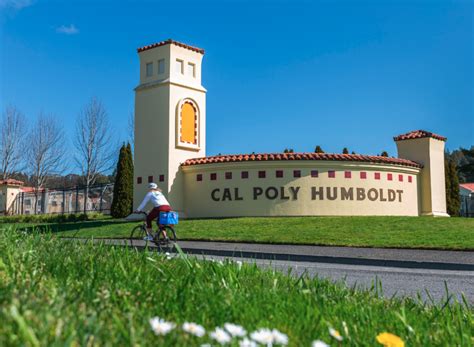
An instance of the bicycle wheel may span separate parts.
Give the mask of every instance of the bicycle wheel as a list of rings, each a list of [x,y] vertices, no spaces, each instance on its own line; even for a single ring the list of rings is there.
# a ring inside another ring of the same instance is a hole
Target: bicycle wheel
[[[130,245],[133,246],[137,247],[138,246],[142,246],[147,247],[148,243],[148,241],[144,239],[147,234],[145,228],[141,225],[139,225],[134,228],[133,228],[129,238],[130,242]]]
[[[159,228],[159,230],[156,236],[155,242],[159,248],[160,252],[169,252],[173,251],[177,240],[176,234],[172,226],[164,226]],[[166,232],[166,237],[165,235]]]

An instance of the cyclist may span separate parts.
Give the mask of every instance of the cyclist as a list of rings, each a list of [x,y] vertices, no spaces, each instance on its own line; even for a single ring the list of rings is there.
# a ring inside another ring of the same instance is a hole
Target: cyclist
[[[152,228],[152,222],[159,216],[160,212],[170,212],[172,209],[162,192],[158,187],[156,183],[149,183],[149,192],[146,194],[144,199],[135,212],[143,212],[148,202],[152,202],[153,208],[147,216],[146,221],[146,225],[148,233],[151,235],[153,231]]]

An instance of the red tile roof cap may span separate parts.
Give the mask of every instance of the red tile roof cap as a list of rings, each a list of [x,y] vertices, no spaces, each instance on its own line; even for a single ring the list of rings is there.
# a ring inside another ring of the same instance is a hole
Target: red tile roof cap
[[[139,53],[150,49],[162,46],[169,44],[173,44],[180,47],[185,48],[198,53],[204,54],[204,49],[199,48],[175,41],[171,39],[170,39],[159,42],[138,48],[137,47],[137,52]]]
[[[472,191],[470,192],[474,192],[474,183],[464,183],[460,184],[460,186],[467,190]]]
[[[445,141],[448,139],[447,138],[437,134],[423,130],[416,130],[394,137],[394,141],[408,140],[413,139],[423,138],[430,137],[441,141]]]
[[[190,159],[186,160],[182,165],[183,166],[230,162],[268,161],[309,160],[332,161],[348,161],[365,162],[398,165],[421,168],[421,164],[405,159],[389,157],[354,154],[343,154],[315,153],[311,152],[309,153],[276,153],[227,155],[221,155],[198,158]]]
[[[0,180],[0,185],[14,185],[21,186],[25,183],[24,182],[14,179],[8,179],[4,180]]]

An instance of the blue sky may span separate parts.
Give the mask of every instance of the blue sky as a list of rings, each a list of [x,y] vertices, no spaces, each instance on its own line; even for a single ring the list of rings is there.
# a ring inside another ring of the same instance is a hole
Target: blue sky
[[[74,132],[74,120],[83,105],[94,95],[102,99],[108,111],[118,141],[127,140],[127,119],[134,106],[133,88],[139,83],[137,47],[170,38],[204,48],[203,84],[207,89],[207,153],[281,152],[286,146],[298,151],[311,151],[319,144],[328,152],[339,152],[346,146],[357,153],[376,154],[384,150],[395,156],[397,151],[391,137],[411,130],[424,129],[447,136],[449,149],[474,145],[474,1],[247,1],[195,2],[121,1],[58,1],[0,0],[0,108],[13,103],[33,121],[40,111],[54,114],[61,120],[70,139]]]

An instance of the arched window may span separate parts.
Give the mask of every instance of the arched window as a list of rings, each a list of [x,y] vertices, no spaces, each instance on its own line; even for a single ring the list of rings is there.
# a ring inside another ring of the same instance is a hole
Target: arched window
[[[177,108],[177,114],[176,143],[177,147],[184,148],[192,150],[199,150],[199,109],[195,101],[190,99],[183,99],[178,103]]]
[[[195,108],[193,104],[189,102],[185,102],[182,106],[181,113],[180,141],[186,143],[193,144],[197,144],[197,113]]]

